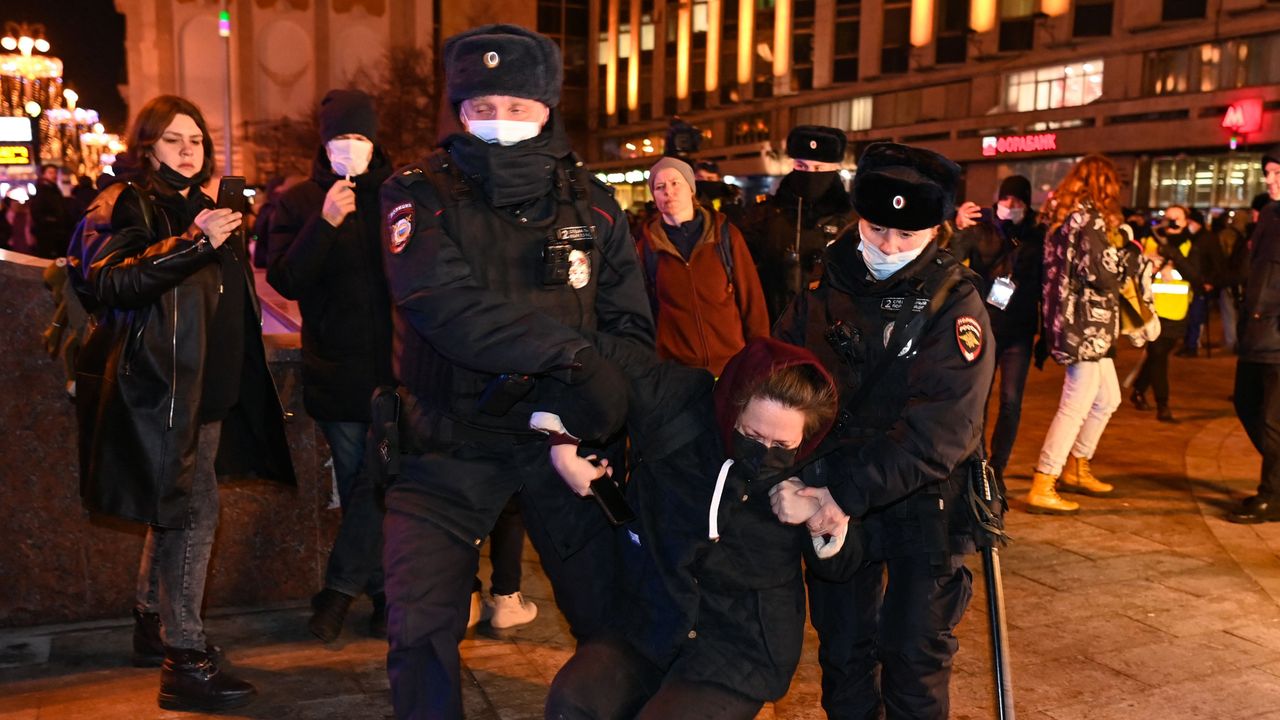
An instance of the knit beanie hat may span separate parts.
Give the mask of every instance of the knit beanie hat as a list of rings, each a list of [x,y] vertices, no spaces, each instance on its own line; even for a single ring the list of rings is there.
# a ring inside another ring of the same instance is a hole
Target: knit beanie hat
[[[373,100],[368,94],[359,90],[337,89],[328,92],[322,100],[318,110],[318,118],[321,140],[324,144],[337,136],[347,134],[359,134],[376,143],[378,119]]]
[[[661,171],[669,168],[673,168],[677,170],[687,182],[690,189],[693,190],[696,186],[695,173],[689,164],[684,161],[674,157],[667,156],[658,160],[650,169],[649,184],[651,193],[653,189],[653,184]]]
[[[1014,197],[1022,201],[1024,205],[1030,207],[1031,203],[1031,185],[1029,181],[1026,177],[1019,175],[1012,175],[1005,178],[1000,184],[997,196],[997,201],[1006,197]]]

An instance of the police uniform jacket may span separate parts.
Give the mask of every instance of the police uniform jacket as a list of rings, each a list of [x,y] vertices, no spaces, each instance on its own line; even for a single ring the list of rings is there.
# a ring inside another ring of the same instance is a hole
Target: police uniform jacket
[[[804,477],[808,484],[827,484],[840,507],[852,517],[865,519],[868,558],[879,559],[925,553],[967,552],[974,546],[967,505],[963,502],[967,461],[981,453],[984,409],[994,370],[989,321],[974,275],[932,242],[914,261],[883,281],[872,278],[859,252],[857,228],[852,228],[829,248],[826,271],[819,287],[801,295],[774,328],[775,337],[810,348],[837,379],[843,411],[829,439],[842,441],[834,452],[811,466]],[[912,336],[855,408],[845,404],[884,355],[895,324],[908,321],[928,305],[932,293],[928,289],[939,273],[950,270],[961,275],[919,337]],[[849,328],[852,343],[847,353],[838,352],[824,337],[837,319]]]
[[[1250,263],[1246,284],[1239,352],[1241,361],[1269,364],[1280,364],[1280,203],[1272,202],[1261,210],[1259,222],[1250,239]]]
[[[524,484],[535,459],[542,475],[551,474],[542,443],[529,439],[530,413],[556,403],[559,396],[581,394],[580,376],[592,372],[579,361],[591,353],[583,332],[596,330],[653,348],[653,324],[627,221],[609,191],[578,168],[554,111],[551,125],[538,137],[510,147],[490,145],[466,133],[448,137],[438,152],[395,173],[383,187],[384,259],[394,312],[393,370],[433,419],[430,452],[500,466],[525,457],[531,464],[477,479],[436,472],[403,478],[388,490],[388,506],[403,503],[469,542],[488,533],[505,499]],[[612,395],[592,396],[588,422],[571,414],[564,418],[569,431],[607,433],[625,414],[625,388],[617,387]],[[503,374],[533,377],[534,388],[498,417],[481,411],[486,388],[500,387]],[[578,501],[553,475],[527,487],[541,506]]]

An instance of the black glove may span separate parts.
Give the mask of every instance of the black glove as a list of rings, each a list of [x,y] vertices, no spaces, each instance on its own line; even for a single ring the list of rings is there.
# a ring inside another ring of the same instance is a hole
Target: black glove
[[[614,363],[608,361],[593,348],[589,347],[578,352],[574,359],[574,367],[566,386],[555,386],[549,397],[538,408],[558,415],[569,434],[586,441],[603,441],[617,432],[623,425],[628,407],[629,380]]]
[[[1043,370],[1044,365],[1050,354],[1047,341],[1042,333],[1033,347],[1034,363],[1037,370]]]

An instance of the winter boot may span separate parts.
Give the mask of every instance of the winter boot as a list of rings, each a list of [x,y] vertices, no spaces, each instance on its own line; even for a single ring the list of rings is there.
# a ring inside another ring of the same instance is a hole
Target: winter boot
[[[1028,506],[1028,512],[1038,514],[1073,514],[1079,511],[1078,503],[1062,499],[1058,494],[1055,488],[1055,478],[1048,474],[1036,471],[1033,477],[1032,486],[1025,499]]]
[[[1143,411],[1149,411],[1151,407],[1146,398],[1144,393],[1135,388],[1132,391],[1130,395],[1130,400],[1136,410]]]
[[[159,614],[145,611],[141,606],[135,606],[132,611],[135,618],[133,642],[132,664],[136,667],[161,667],[165,657],[165,649],[161,635],[161,622]],[[224,663],[222,648],[212,644],[206,644],[206,651],[218,663]]]
[[[308,627],[313,634],[324,642],[331,642],[337,638],[341,632],[346,615],[353,601],[352,597],[338,591],[329,588],[325,588],[313,597],[311,603],[313,610],[313,615],[308,623]]]
[[[1059,481],[1063,491],[1099,497],[1107,495],[1114,491],[1114,486],[1101,481],[1092,474],[1088,458],[1069,456]]]
[[[505,595],[494,595],[486,599],[486,615],[492,628],[498,630],[510,628],[531,622],[537,617],[537,607],[535,603],[524,599],[520,591]]]
[[[1157,414],[1156,416],[1158,421],[1171,424],[1177,424],[1178,422],[1172,413],[1171,410],[1167,404],[1160,404],[1157,409]]]
[[[256,690],[252,685],[229,674],[219,668],[218,664],[208,653],[197,650],[166,648],[161,671],[161,684],[158,702],[160,707],[169,710],[213,712],[239,707],[251,701],[256,694]]]

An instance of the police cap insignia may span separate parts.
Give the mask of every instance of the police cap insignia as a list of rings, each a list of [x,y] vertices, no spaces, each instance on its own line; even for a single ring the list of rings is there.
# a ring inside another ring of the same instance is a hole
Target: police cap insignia
[[[402,203],[391,210],[388,215],[387,224],[390,233],[389,248],[393,254],[401,254],[406,248],[414,231],[414,207],[412,203]]]
[[[957,344],[961,354],[967,362],[972,363],[981,355],[983,347],[983,332],[982,327],[976,319],[970,316],[961,316],[956,319],[955,329]]]
[[[500,63],[500,58],[497,52],[490,51],[485,54],[483,58],[483,61],[486,67],[491,68],[496,68]]]

